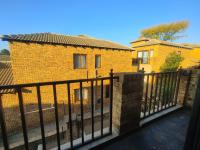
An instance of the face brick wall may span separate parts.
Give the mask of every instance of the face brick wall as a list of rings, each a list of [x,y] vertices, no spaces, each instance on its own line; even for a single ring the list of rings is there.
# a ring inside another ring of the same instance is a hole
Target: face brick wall
[[[134,72],[138,69],[132,66],[132,59],[134,56],[134,52],[129,51],[115,50],[102,49],[94,48],[88,48],[68,46],[58,45],[54,45],[31,43],[11,42],[10,45],[11,55],[11,59],[14,81],[15,84],[29,83],[40,82],[57,81],[66,80],[88,78],[92,78],[96,77],[95,72],[95,55],[101,55],[101,68],[98,68],[98,75],[103,77],[104,76],[109,76],[110,69],[112,69],[116,72]],[[3,105],[5,110],[5,115],[8,132],[14,132],[21,127],[17,94],[4,94],[2,97],[3,101]],[[38,109],[36,88],[35,87],[31,88],[25,88],[30,92],[24,92],[23,94],[25,109],[26,112],[33,111]],[[65,115],[64,106],[67,110],[67,85],[58,85],[57,88],[58,103],[59,109],[59,115],[61,118]],[[53,106],[53,90],[52,86],[45,86],[41,87],[41,91],[42,103],[44,108]],[[87,69],[74,69],[73,62],[73,54],[87,54]],[[27,123],[29,128],[39,125],[39,118],[38,113],[35,113],[26,115],[27,119]],[[73,112],[79,107],[80,102],[74,100],[74,89],[79,89],[79,84],[71,84],[71,95],[73,106]],[[49,122],[54,121],[54,110],[50,109],[44,112],[44,118],[45,124]],[[90,100],[90,99],[83,101],[86,109]],[[83,83],[83,87],[89,87],[91,83]],[[110,83],[106,80],[104,83],[106,85]],[[99,95],[100,91],[99,89],[97,95]],[[90,98],[90,93],[87,97]],[[105,96],[105,90],[104,93]]]
[[[54,81],[85,78],[87,77],[87,70],[90,78],[95,77],[95,54],[101,55],[101,65],[102,67],[98,69],[99,75],[103,76],[107,76],[111,68],[116,72],[132,72],[137,70],[132,65],[133,52],[127,51],[99,49],[95,48],[88,48],[67,46],[57,45],[39,44],[33,43],[25,43],[13,42],[10,44],[11,54],[11,58],[13,69],[14,79],[15,83],[26,83],[35,82]],[[73,54],[87,54],[87,69],[73,69]]]
[[[147,72],[153,72],[151,71],[159,72],[160,70],[161,65],[164,63],[166,58],[169,53],[176,52],[181,52],[181,55],[184,59],[181,64],[181,65],[183,68],[187,68],[193,66],[198,65],[197,60],[200,60],[200,59],[198,59],[200,55],[197,51],[196,49],[189,49],[176,47],[172,46],[162,45],[150,45],[152,46],[147,46],[139,47],[135,48],[136,52],[135,54],[137,54],[137,52],[146,50],[148,51],[153,50],[153,57],[150,57],[150,64],[142,64],[140,65],[140,69],[143,68]],[[137,57],[137,56],[138,55],[134,56]]]

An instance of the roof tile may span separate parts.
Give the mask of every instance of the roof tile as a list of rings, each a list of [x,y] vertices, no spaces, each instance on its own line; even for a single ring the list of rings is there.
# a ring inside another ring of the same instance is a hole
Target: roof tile
[[[83,46],[92,47],[103,48],[121,50],[134,50],[130,47],[126,46],[113,42],[105,40],[102,40],[82,35],[78,36],[61,35],[49,33],[35,33],[33,34],[27,34],[9,35],[3,35],[1,38],[2,40],[7,41],[11,41],[30,42],[35,42],[42,43],[57,44],[70,45]]]
[[[5,85],[12,85],[13,83],[13,77],[11,63],[9,62],[0,62],[0,86]],[[15,92],[14,91],[14,89],[7,89],[5,90],[0,90],[0,94],[11,93]]]

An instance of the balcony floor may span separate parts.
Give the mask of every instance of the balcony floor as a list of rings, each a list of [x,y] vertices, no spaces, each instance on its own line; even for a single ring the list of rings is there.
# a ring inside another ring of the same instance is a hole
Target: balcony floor
[[[109,150],[182,150],[184,144],[186,132],[190,117],[190,111],[188,110],[179,110],[152,122],[135,132],[123,137],[118,139],[103,146],[95,148],[96,149]]]

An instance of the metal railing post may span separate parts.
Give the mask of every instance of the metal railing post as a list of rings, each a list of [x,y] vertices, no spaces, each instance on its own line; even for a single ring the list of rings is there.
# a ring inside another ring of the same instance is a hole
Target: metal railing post
[[[112,134],[112,118],[113,104],[113,69],[111,69],[110,74],[110,134]]]
[[[9,146],[7,137],[7,133],[5,121],[3,109],[2,100],[2,96],[0,93],[0,122],[1,126],[2,136],[4,147],[5,150],[9,150]]]
[[[19,103],[21,118],[22,126],[24,139],[25,147],[26,150],[29,150],[28,138],[27,131],[26,123],[24,109],[23,99],[21,86],[20,88],[19,86],[17,90],[18,94]]]

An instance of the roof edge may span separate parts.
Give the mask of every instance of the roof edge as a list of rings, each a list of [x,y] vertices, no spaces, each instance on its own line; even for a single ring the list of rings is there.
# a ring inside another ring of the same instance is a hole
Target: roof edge
[[[33,43],[46,44],[61,45],[67,45],[77,47],[77,46],[84,47],[90,47],[104,49],[120,50],[129,51],[136,51],[133,48],[125,45],[123,45],[119,43],[111,41],[100,39],[96,39],[96,40],[109,42],[117,44],[123,46],[124,48],[111,47],[97,46],[76,44],[69,44],[54,42],[42,41],[38,41],[26,40],[14,39],[10,37],[8,36],[10,35],[2,35],[1,37],[0,35],[0,39],[3,41],[13,42],[11,41],[26,43]],[[67,36],[75,37],[79,38],[83,38],[84,37],[75,36],[67,35]],[[38,34],[40,33],[36,33],[34,34]],[[66,35],[62,35],[62,36],[66,36]],[[87,39],[92,39],[90,38],[89,38]],[[18,35],[17,33],[16,35]],[[58,35],[60,35],[59,33]]]
[[[14,40],[14,42],[29,43],[33,43],[44,44],[59,45],[71,46],[78,47],[78,46],[81,47],[89,47],[94,48],[105,49],[116,50],[131,51],[135,51],[132,47],[128,47],[127,45],[127,49],[123,48],[125,49],[115,48],[104,47],[92,46],[78,45],[69,44],[57,43],[50,42],[46,42],[32,41],[27,41],[29,40],[25,41],[13,39],[4,39],[3,41],[13,42]]]
[[[133,48],[143,47],[147,46],[158,45],[162,45],[175,47],[179,47],[187,49],[194,49],[192,47],[180,46],[182,45],[178,46],[180,45],[174,45],[162,43],[152,43],[154,44],[144,45],[133,46]]]

